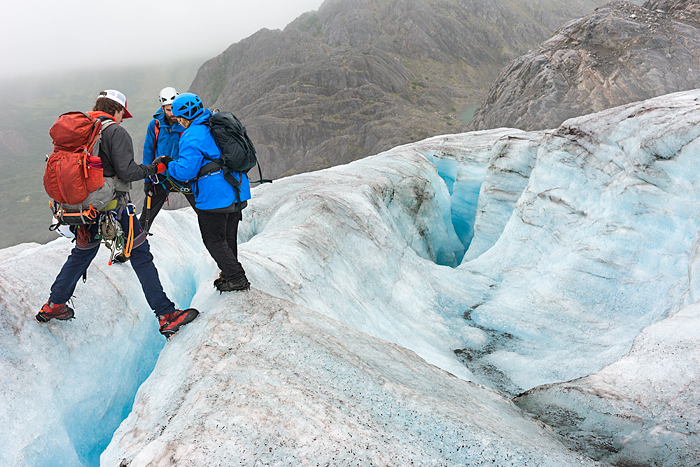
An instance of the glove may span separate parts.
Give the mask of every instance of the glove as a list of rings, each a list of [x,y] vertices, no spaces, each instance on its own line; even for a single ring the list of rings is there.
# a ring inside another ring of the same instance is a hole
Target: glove
[[[168,164],[173,161],[173,158],[167,155],[163,156],[160,156],[153,161],[153,164],[156,165],[163,164],[167,167]]]
[[[171,157],[166,155],[167,156],[160,156],[154,160],[153,165],[157,167],[156,172],[160,174],[160,173],[164,173],[167,169],[168,164],[174,160]]]
[[[144,192],[148,197],[149,192],[152,193],[154,193],[153,181],[148,180],[144,182]]]

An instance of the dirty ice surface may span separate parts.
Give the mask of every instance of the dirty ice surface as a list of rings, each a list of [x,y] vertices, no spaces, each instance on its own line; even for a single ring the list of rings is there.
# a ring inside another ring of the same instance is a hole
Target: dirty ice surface
[[[239,257],[254,288],[248,293],[218,295],[211,285],[218,272],[200,241],[195,215],[190,209],[160,213],[149,241],[166,290],[180,307],[196,306],[203,315],[165,344],[129,265],[107,266],[107,250],[100,253],[75,293],[76,320],[39,325],[33,319],[72,244],[63,238],[46,245],[21,245],[0,251],[0,450],[0,465],[100,465],[150,465],[204,465],[208,462],[359,465],[527,465],[594,465],[575,451],[606,461],[595,446],[603,445],[662,465],[674,455],[662,449],[624,450],[655,431],[640,428],[634,437],[623,423],[618,434],[586,425],[586,437],[566,437],[588,406],[571,402],[580,416],[556,421],[556,432],[529,418],[508,398],[544,385],[558,397],[558,383],[603,373],[622,400],[649,397],[661,366],[648,363],[662,359],[670,347],[648,345],[634,359],[627,356],[637,337],[688,325],[688,320],[674,317],[699,297],[694,242],[700,221],[696,156],[700,149],[700,93],[688,91],[567,121],[560,128],[539,133],[506,129],[431,138],[344,166],[291,177],[255,189],[239,233]],[[673,405],[655,393],[655,411],[644,420],[659,420],[667,433],[689,431],[685,438],[669,435],[661,441],[697,448],[697,432],[683,427],[683,416],[699,419],[692,397],[675,398]],[[699,381],[687,363],[662,376],[683,382],[674,395]],[[628,417],[647,406],[630,404],[617,408]]]

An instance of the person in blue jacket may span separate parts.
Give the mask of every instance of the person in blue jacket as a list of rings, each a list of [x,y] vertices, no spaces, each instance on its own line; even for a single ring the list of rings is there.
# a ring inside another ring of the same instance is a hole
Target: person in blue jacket
[[[191,188],[195,198],[195,209],[203,242],[221,271],[220,277],[213,283],[220,292],[240,290],[247,290],[250,286],[242,266],[237,258],[237,232],[242,210],[251,196],[249,179],[246,174],[239,172],[228,172],[234,177],[238,187],[226,180],[224,171],[219,161],[221,154],[206,123],[212,114],[210,110],[205,108],[200,98],[193,93],[183,93],[176,97],[172,104],[172,113],[185,129],[179,141],[179,159],[170,161],[165,159],[168,168],[166,174],[177,180],[190,182]]]
[[[160,109],[156,112],[148,126],[143,151],[143,164],[148,165],[159,156],[168,156],[175,160],[179,158],[179,140],[184,128],[177,123],[177,119],[172,113],[172,103],[179,94],[174,87],[167,87],[160,90],[159,97]],[[171,192],[161,183],[164,177],[156,175],[145,179],[144,190],[146,196],[139,220],[145,231],[149,231],[153,222]],[[187,193],[183,193],[190,204],[194,207],[195,203],[193,195]]]

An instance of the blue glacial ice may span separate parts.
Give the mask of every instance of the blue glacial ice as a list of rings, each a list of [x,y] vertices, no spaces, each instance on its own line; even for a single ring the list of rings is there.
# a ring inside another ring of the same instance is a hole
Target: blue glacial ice
[[[32,320],[72,244],[64,238],[45,245],[21,245],[0,251],[0,389],[6,402],[0,409],[0,464],[5,465],[152,465],[201,465],[232,462],[295,465],[306,463],[402,465],[477,465],[485,459],[497,465],[595,465],[572,449],[596,457],[595,442],[562,444],[556,436],[570,428],[615,445],[621,460],[672,464],[681,451],[697,457],[697,373],[691,363],[698,357],[689,331],[699,326],[694,302],[700,294],[698,272],[700,209],[696,155],[700,149],[700,91],[670,95],[567,121],[558,129],[534,133],[507,129],[435,137],[339,167],[291,177],[255,189],[239,233],[239,255],[254,288],[249,293],[220,295],[210,286],[218,271],[200,241],[195,214],[189,209],[159,214],[150,242],[166,291],[181,307],[196,306],[203,314],[165,345],[129,266],[106,266],[106,250],[100,253],[75,293],[76,321],[40,325]],[[530,419],[510,398],[526,391],[530,412],[559,405],[574,421],[544,419],[554,430]],[[645,421],[643,425],[610,424],[606,432],[604,412]],[[645,439],[673,449],[640,449]],[[591,424],[572,428],[575,420],[589,420]],[[662,390],[667,379],[675,382],[667,393]],[[679,336],[666,346],[666,335]]]

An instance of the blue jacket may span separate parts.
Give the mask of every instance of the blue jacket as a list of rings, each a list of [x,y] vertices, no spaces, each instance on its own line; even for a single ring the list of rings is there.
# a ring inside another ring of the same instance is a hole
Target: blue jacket
[[[178,143],[180,138],[180,134],[184,131],[183,127],[177,123],[170,126],[166,119],[162,107],[153,115],[153,119],[149,124],[143,150],[143,165],[150,165],[156,157],[168,155],[174,159],[178,159]],[[154,150],[156,144],[155,133],[156,121],[159,126],[157,145]]]
[[[206,123],[211,115],[210,109],[205,109],[203,113],[194,120],[181,136],[179,142],[179,158],[171,162],[168,166],[167,174],[176,180],[189,181],[196,178],[201,168],[211,161],[204,158],[205,155],[213,159],[219,159],[221,154]],[[251,198],[250,185],[247,175],[239,172],[230,172],[240,183],[240,199],[237,199],[236,192],[231,184],[225,180],[223,170],[218,170],[204,176],[192,184],[192,190],[195,195],[195,204],[198,209],[209,210],[226,208],[239,201],[245,201]]]

